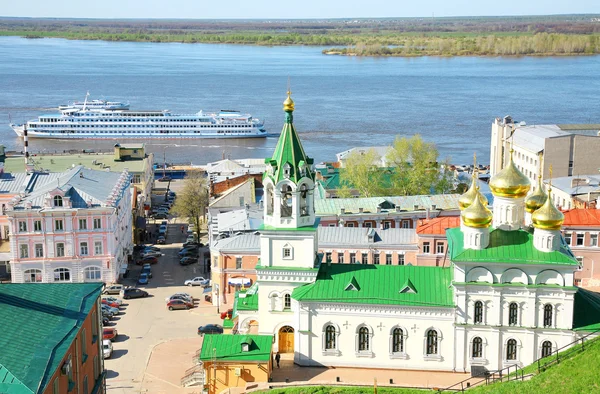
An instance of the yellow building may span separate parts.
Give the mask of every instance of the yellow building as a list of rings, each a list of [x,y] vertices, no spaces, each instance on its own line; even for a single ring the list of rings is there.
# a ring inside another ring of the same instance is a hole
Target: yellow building
[[[200,354],[200,359],[203,364],[205,379],[205,387],[209,394],[217,394],[230,387],[247,387],[253,383],[268,382],[272,369],[272,351],[273,335],[229,335],[217,334],[215,335],[205,335]]]

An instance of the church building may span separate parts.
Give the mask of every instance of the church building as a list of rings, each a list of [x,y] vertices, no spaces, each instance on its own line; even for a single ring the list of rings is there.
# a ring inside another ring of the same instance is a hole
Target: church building
[[[512,161],[489,182],[494,195],[493,212],[488,209],[486,200],[474,182],[460,200],[461,212],[460,227],[447,229],[449,259],[441,266],[335,264],[323,263],[317,247],[318,221],[315,217],[313,160],[306,155],[293,124],[294,103],[289,94],[284,103],[285,123],[273,156],[265,161],[267,169],[263,177],[265,193],[265,223],[261,231],[261,257],[257,267],[257,279],[254,285],[236,294],[233,317],[238,333],[274,335],[274,351],[294,353],[294,363],[305,366],[336,366],[469,372],[472,366],[483,366],[489,370],[497,370],[513,364],[523,366],[589,333],[600,329],[600,295],[574,287],[573,278],[579,264],[559,233],[564,217],[544,192],[529,195],[531,184]]]

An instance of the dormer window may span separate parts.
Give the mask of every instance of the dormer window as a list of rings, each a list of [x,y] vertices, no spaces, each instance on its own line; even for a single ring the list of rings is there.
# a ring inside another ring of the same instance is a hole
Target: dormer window
[[[53,201],[54,208],[55,207],[63,207],[63,199],[62,197],[57,195],[58,196],[54,196]]]
[[[283,167],[284,172],[284,176],[287,180],[290,177],[291,167],[288,162]]]
[[[249,350],[249,344],[247,343],[242,343],[242,352],[248,352]]]

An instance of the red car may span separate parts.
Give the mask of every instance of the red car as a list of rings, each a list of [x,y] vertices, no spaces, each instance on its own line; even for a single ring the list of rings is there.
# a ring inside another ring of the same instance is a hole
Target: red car
[[[233,311],[233,309],[230,309],[226,311],[221,313],[220,316],[221,319],[227,319],[225,318],[231,319]]]
[[[167,304],[167,308],[171,311],[177,309],[185,309],[187,310],[194,307],[194,303],[190,302],[180,299],[171,299]]]
[[[158,263],[158,259],[155,257],[151,256],[147,256],[137,261],[137,265],[150,264],[156,264]]]
[[[112,327],[104,327],[103,330],[103,339],[107,339],[113,341],[118,335],[118,333],[116,329]]]
[[[115,302],[111,302],[105,299],[102,299],[102,304],[108,305],[108,306],[119,309],[119,304]]]

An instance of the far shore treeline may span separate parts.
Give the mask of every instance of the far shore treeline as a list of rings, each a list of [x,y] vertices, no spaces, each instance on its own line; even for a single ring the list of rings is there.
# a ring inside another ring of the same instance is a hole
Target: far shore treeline
[[[361,56],[514,56],[590,55],[600,53],[600,15],[557,15],[553,16],[443,18],[342,19],[320,20],[122,20],[0,18],[0,35],[33,38],[52,37],[79,40],[92,40],[146,42],[209,43],[263,45],[307,45],[331,47],[323,50],[323,54]]]

